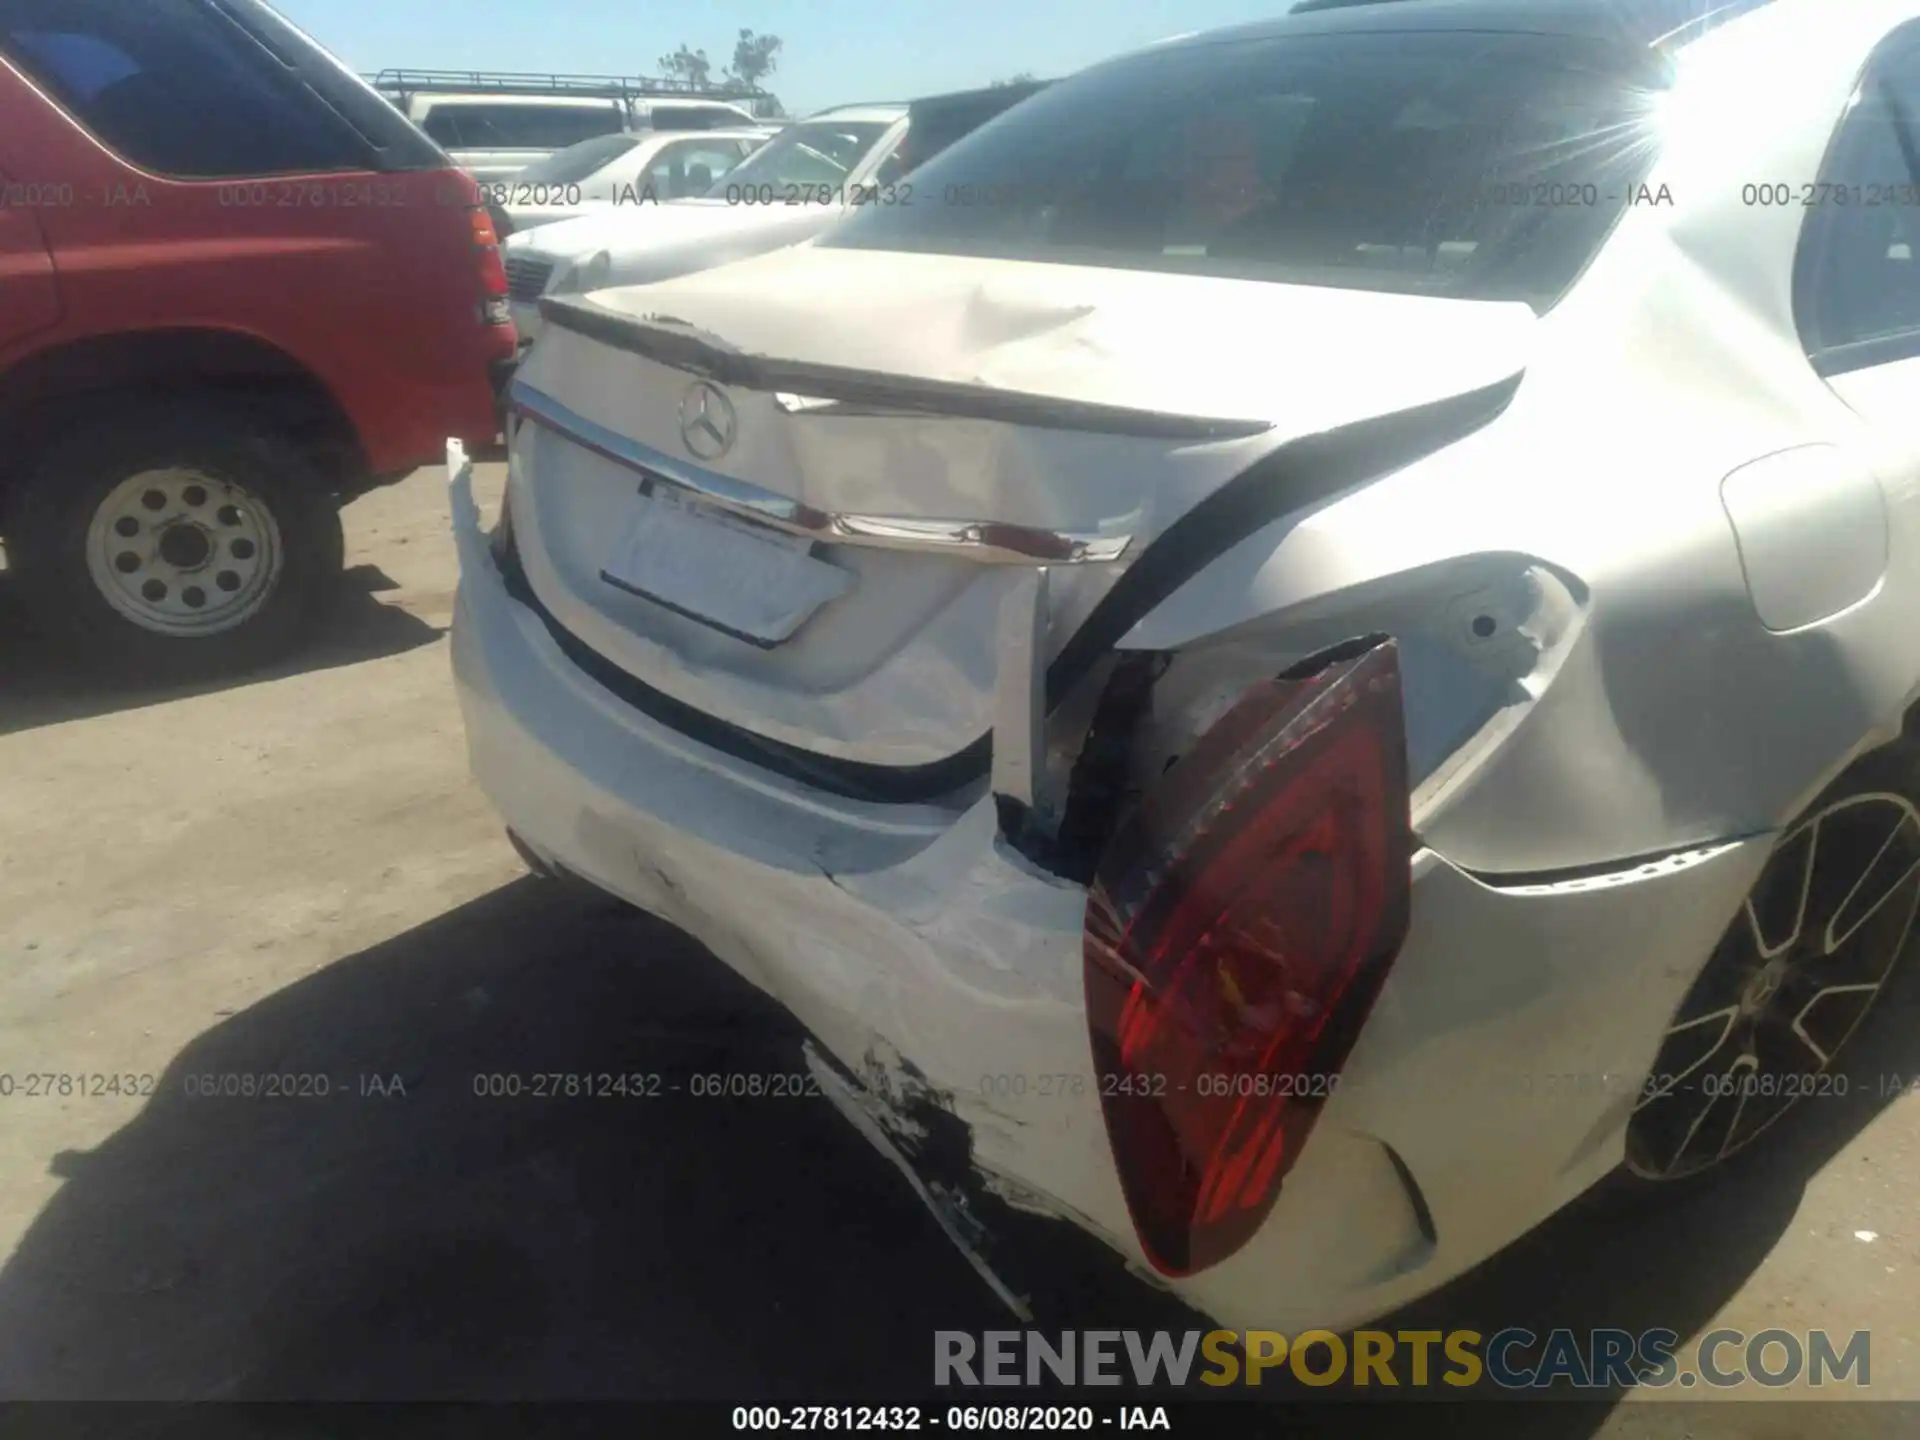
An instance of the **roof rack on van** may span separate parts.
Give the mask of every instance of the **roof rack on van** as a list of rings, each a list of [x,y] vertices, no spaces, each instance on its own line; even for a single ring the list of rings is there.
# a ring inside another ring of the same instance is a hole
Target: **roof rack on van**
[[[419,94],[469,93],[621,99],[679,98],[692,97],[717,100],[762,99],[768,93],[754,86],[738,83],[699,83],[680,77],[629,77],[567,74],[401,69],[386,69],[371,78],[369,84],[382,93],[403,97]]]

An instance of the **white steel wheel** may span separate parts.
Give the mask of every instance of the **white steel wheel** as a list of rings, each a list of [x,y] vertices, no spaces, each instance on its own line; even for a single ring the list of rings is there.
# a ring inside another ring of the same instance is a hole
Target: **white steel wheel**
[[[183,395],[169,399],[103,399],[83,410],[62,411],[37,439],[18,477],[8,519],[9,558],[36,630],[62,648],[72,663],[136,684],[186,682],[245,672],[282,658],[308,636],[333,595],[344,561],[339,505],[306,446],[236,401]]]
[[[181,467],[134,474],[113,487],[95,508],[86,537],[87,569],[102,598],[131,623],[158,634],[189,636],[213,635],[246,623],[266,605],[281,576],[286,551],[272,509],[240,485]]]

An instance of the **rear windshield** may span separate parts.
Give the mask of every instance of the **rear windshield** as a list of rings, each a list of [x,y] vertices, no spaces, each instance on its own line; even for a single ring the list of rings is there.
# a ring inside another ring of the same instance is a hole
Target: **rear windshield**
[[[845,181],[892,125],[888,121],[841,122],[822,119],[792,124],[757,149],[710,192],[710,196],[724,198],[730,190],[735,196],[743,186],[768,187],[775,191],[790,187],[816,186],[829,187]]]
[[[514,178],[516,184],[572,184],[583,181],[632,150],[639,142],[639,136],[621,134],[598,137],[563,149],[517,173]]]
[[[1582,40],[1530,34],[1374,32],[1176,46],[1118,60],[1041,92],[925,165],[896,204],[864,207],[817,244],[1007,258],[1479,298],[1518,298],[1544,307],[1568,287],[1604,239],[1653,159],[1650,112],[1666,71],[1646,55]]]

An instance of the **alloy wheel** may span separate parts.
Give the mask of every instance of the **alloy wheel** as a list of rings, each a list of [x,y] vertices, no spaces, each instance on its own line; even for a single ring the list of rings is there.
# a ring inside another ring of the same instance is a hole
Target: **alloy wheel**
[[[1627,1166],[1644,1179],[1677,1179],[1699,1172],[1742,1149],[1802,1097],[1844,1094],[1846,1077],[1830,1067],[1890,976],[1920,908],[1920,812],[1902,795],[1871,791],[1838,799],[1801,822],[1782,839],[1670,1025],[1627,1136]]]

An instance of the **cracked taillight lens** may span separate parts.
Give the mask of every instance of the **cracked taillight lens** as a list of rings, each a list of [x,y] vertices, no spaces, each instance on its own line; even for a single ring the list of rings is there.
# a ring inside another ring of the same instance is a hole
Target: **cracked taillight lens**
[[[1111,1150],[1142,1249],[1162,1274],[1184,1276],[1217,1264],[1245,1245],[1263,1223],[1337,1078],[1407,931],[1411,848],[1403,714],[1396,645],[1383,636],[1341,646],[1252,689],[1157,782],[1118,827],[1099,861],[1087,906],[1084,972],[1089,1024]]]

